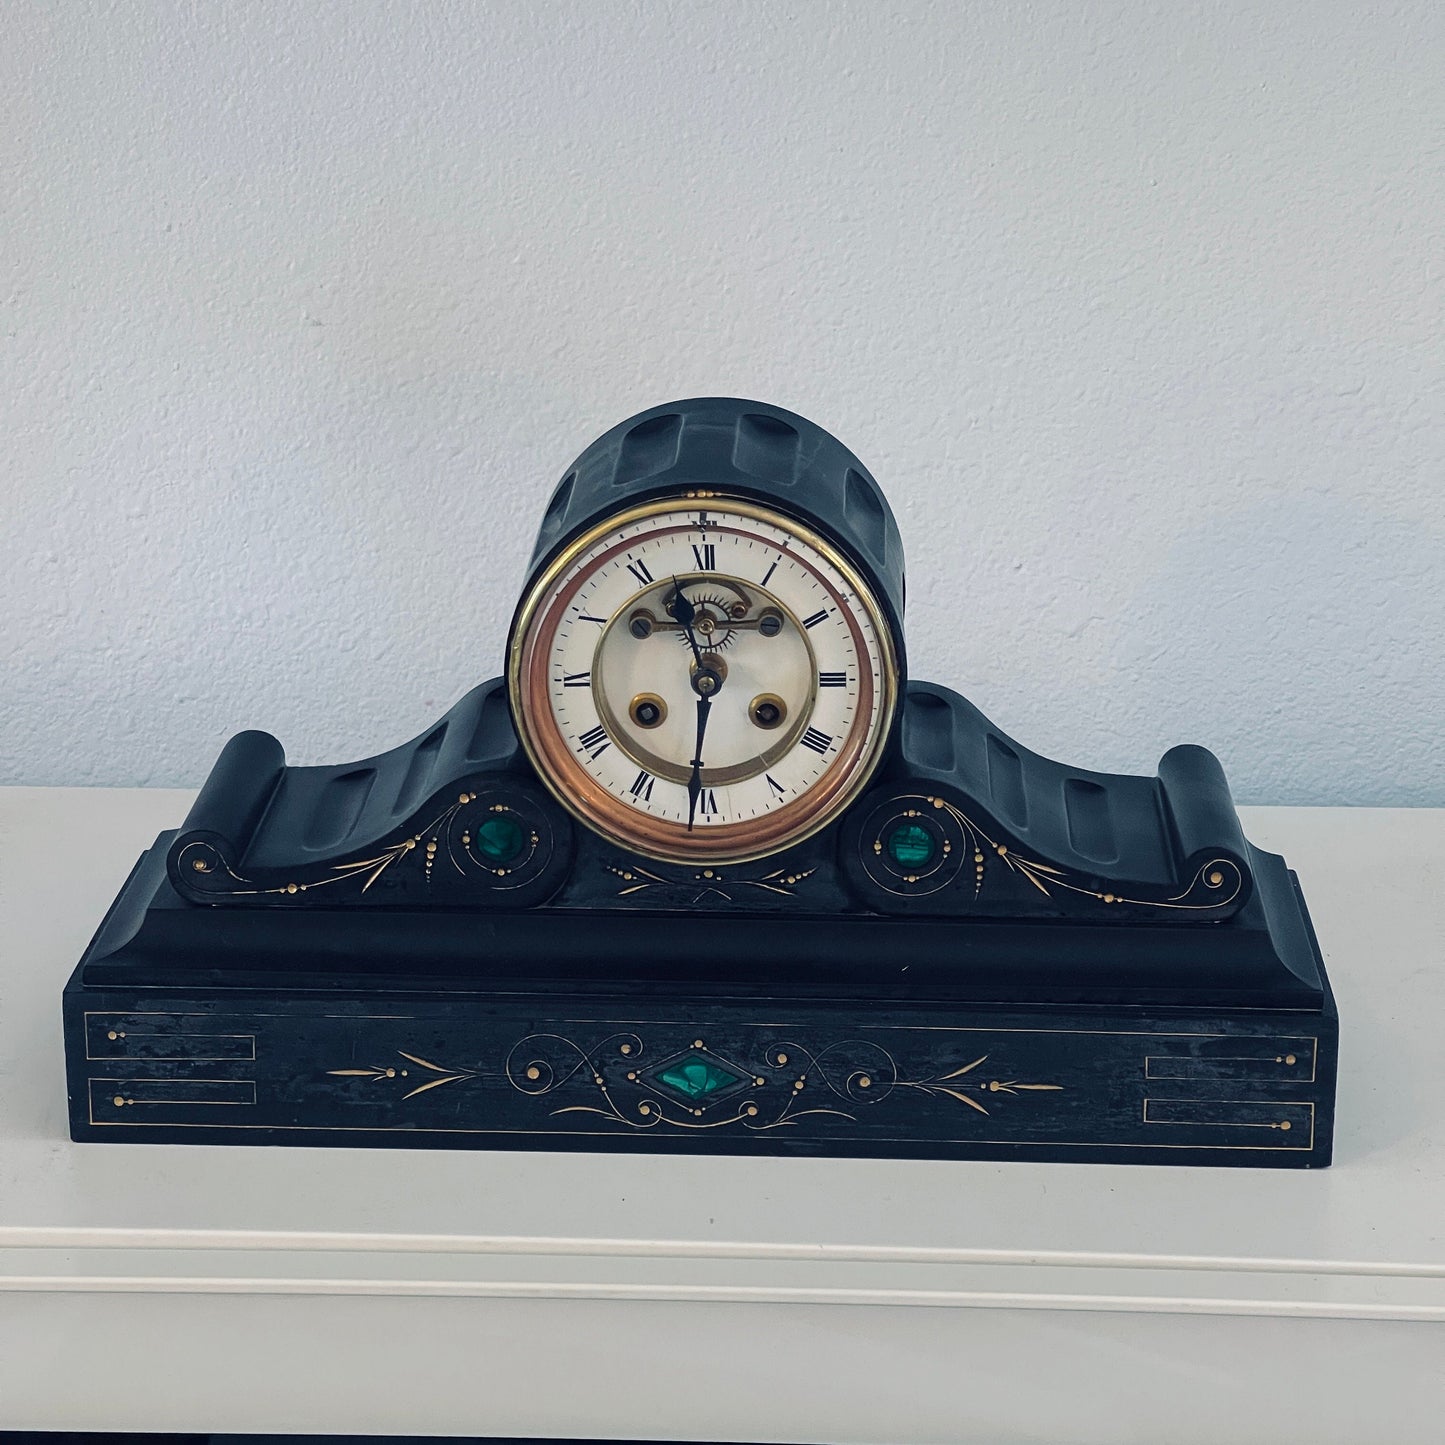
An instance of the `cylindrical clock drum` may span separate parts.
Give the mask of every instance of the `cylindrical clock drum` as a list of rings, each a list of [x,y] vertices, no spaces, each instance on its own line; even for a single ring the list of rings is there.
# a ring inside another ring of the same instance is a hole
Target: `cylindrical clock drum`
[[[872,779],[895,726],[903,683],[903,556],[896,525],[881,491],[855,456],[828,434],[797,415],[747,400],[702,399],[648,411],[605,434],[577,459],[553,494],[514,622],[508,652],[508,684],[516,729],[539,776],[560,802],[592,830],[639,855],[676,862],[734,863],[767,855],[807,838],[838,817]]]

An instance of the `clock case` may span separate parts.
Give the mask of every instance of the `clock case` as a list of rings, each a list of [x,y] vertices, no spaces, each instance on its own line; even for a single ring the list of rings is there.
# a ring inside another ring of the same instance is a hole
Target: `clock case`
[[[478,685],[420,738],[369,760],[332,767],[289,767],[275,738],[247,731],[228,742],[184,823],[143,854],[72,976],[63,997],[71,1126],[75,1140],[733,1152],[1321,1167],[1331,1160],[1338,1025],[1333,998],[1296,875],[1244,838],[1220,764],[1202,747],[1172,748],[1151,778],[1070,769],[1028,751],[952,690],[903,676],[904,557],[895,520],[877,483],[841,443],[801,417],[756,402],[704,399],[652,409],[605,434],[570,467],[547,506],[528,577],[600,518],[653,498],[745,497],[803,521],[838,547],[872,585],[897,642],[901,707],[870,788],[835,822],[796,846],[750,864],[665,864],[621,850],[575,822],[537,777],[518,741],[503,679]]]

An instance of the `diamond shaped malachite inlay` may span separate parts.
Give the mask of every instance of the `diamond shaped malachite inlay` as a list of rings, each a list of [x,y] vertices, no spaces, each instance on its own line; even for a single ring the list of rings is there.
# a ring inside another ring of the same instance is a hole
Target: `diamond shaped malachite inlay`
[[[698,1053],[692,1053],[676,1060],[655,1074],[657,1080],[693,1103],[701,1103],[718,1092],[739,1082],[741,1076]]]

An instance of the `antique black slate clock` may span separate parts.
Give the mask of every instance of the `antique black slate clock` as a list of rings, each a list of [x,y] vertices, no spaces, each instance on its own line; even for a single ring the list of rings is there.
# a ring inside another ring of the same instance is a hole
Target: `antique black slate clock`
[[[588,446],[551,493],[506,646],[506,676],[477,686],[420,738],[375,758],[335,767],[290,767],[269,734],[242,732],[226,746],[184,824],[143,855],[65,989],[71,1134],[81,1140],[702,1151],[1321,1167],[1331,1159],[1337,1012],[1297,881],[1282,861],[1245,841],[1219,762],[1201,747],[1172,748],[1152,777],[1106,775],[1051,763],[1010,739],[953,690],[905,678],[903,548],[883,491],[847,448],[802,417],[754,401],[699,399],[653,408]]]

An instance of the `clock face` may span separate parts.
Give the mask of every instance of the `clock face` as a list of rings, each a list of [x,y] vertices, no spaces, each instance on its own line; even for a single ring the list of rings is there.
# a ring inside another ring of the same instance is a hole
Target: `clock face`
[[[700,493],[627,509],[580,537],[535,579],[523,601],[509,659],[509,685],[520,737],[540,775],[564,805],[611,841],[647,856],[673,861],[736,862],[777,851],[824,827],[867,784],[886,741],[898,695],[897,661],[885,615],[861,575],[833,545],[797,522],[759,506]]]

